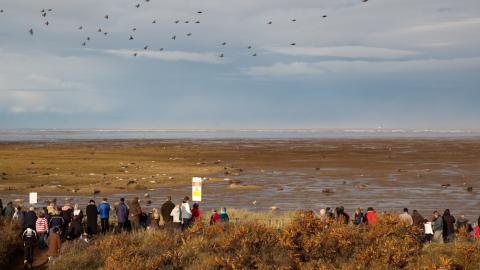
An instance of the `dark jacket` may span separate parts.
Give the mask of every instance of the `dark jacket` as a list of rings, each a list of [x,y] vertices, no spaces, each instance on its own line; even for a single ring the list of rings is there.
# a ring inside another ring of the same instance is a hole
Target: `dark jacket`
[[[35,226],[37,218],[37,216],[35,212],[33,211],[29,211],[25,213],[24,218],[24,223],[23,225],[24,229],[29,228],[35,230]]]
[[[15,212],[14,208],[12,206],[8,206],[8,204],[6,208],[5,206],[4,212],[5,213],[3,213],[6,219],[12,219]]]
[[[129,211],[126,205],[122,202],[120,202],[116,207],[115,209],[118,223],[125,223],[128,219]]]
[[[168,200],[161,206],[161,214],[163,219],[165,223],[169,223],[173,222],[173,217],[170,215],[172,211],[175,207],[174,203],[172,201]]]
[[[364,216],[362,212],[358,213],[357,215],[357,213],[355,214],[353,223],[356,225],[359,225],[363,223],[364,221]]]
[[[455,218],[448,212],[443,215],[443,234],[448,236],[449,235],[454,234],[454,230]]]
[[[468,222],[470,222],[466,219],[459,218],[456,223],[457,230],[461,230],[459,229],[463,228],[468,231]]]
[[[420,230],[424,230],[425,228],[424,224],[429,221],[423,217],[423,216],[416,211],[413,211],[412,215],[413,225],[414,226],[420,229]]]
[[[92,204],[88,204],[86,208],[87,223],[87,227],[88,233],[89,235],[98,233],[97,232],[97,228],[98,224],[97,219],[97,209],[96,205]]]
[[[78,238],[83,234],[83,230],[82,225],[79,219],[78,218],[74,218],[71,223],[67,231],[67,239],[73,240],[74,239]]]
[[[50,220],[49,224],[49,228],[52,228],[57,227],[61,230],[65,229],[64,228],[65,223],[64,219],[60,216],[53,216]]]

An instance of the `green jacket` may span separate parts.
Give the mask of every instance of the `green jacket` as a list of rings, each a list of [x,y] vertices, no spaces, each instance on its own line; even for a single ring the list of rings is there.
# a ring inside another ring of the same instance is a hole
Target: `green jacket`
[[[14,208],[10,206],[7,206],[4,210],[4,215],[6,219],[12,219],[15,212]]]
[[[443,229],[443,219],[442,217],[438,217],[436,220],[432,221],[432,229],[435,231],[442,231]]]

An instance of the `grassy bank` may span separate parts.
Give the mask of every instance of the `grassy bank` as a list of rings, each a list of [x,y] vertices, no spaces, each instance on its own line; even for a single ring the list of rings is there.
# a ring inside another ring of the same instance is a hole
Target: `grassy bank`
[[[321,222],[308,213],[298,213],[291,222],[278,229],[261,223],[255,222],[210,226],[198,223],[185,233],[172,233],[166,230],[153,231],[124,235],[110,235],[96,239],[89,244],[78,241],[66,243],[62,248],[61,255],[54,265],[50,265],[50,269],[218,269],[451,269],[455,266],[465,269],[473,269],[480,264],[480,244],[460,240],[456,244],[423,246],[420,240],[420,233],[414,228],[399,224],[396,216],[387,215],[380,218],[378,224],[371,226],[346,226],[342,224]]]
[[[22,243],[20,235],[21,231],[19,225],[15,222],[6,221],[0,217],[0,269],[8,269],[7,267],[11,262],[12,257],[13,259],[13,254],[22,249]]]

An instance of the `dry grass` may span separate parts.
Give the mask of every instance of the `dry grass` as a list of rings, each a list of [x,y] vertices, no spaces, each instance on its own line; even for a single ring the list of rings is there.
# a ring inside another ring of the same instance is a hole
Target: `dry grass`
[[[9,264],[13,254],[18,251],[22,247],[22,243],[20,235],[21,233],[21,229],[17,222],[7,221],[0,217],[0,269],[6,269]]]
[[[316,219],[308,212],[297,213],[291,223],[278,229],[256,222],[209,226],[204,224],[195,224],[188,232],[175,234],[165,230],[144,232],[119,236],[111,235],[96,240],[89,244],[77,241],[65,244],[62,248],[61,257],[49,268],[53,270],[60,269],[160,269],[426,269],[452,269],[455,265],[464,269],[473,269],[480,264],[480,244],[461,240],[455,244],[422,246],[417,229],[399,224],[397,217],[392,215],[380,216],[378,224],[371,226],[347,226],[333,222],[326,223]],[[251,218],[255,216],[249,213],[242,213]],[[267,212],[262,217],[272,214]],[[241,211],[234,215],[240,215]]]

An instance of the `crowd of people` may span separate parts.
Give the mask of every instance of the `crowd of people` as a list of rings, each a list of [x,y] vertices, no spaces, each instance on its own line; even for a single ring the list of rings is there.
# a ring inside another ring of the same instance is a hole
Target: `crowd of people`
[[[48,261],[53,262],[58,255],[62,241],[80,239],[87,242],[97,234],[132,232],[136,232],[140,230],[153,230],[163,228],[179,231],[184,230],[196,222],[201,222],[203,215],[198,203],[194,203],[190,208],[189,196],[185,196],[180,204],[175,205],[169,196],[159,209],[154,208],[148,213],[143,211],[138,196],[127,202],[122,198],[112,206],[106,197],[97,205],[94,200],[90,200],[84,211],[76,203],[73,207],[68,199],[63,206],[57,205],[56,199],[41,209],[36,209],[32,206],[25,212],[20,205],[14,207],[13,202],[8,202],[4,208],[0,198],[0,218],[17,222],[23,229],[22,238],[24,245],[24,263],[27,267],[33,265],[34,247],[38,245],[38,249],[47,249]],[[226,208],[222,208],[218,214],[218,209],[213,209],[210,218],[210,225],[228,222],[229,218]]]
[[[408,208],[404,208],[402,213],[399,216],[399,221],[407,225],[416,227],[423,234],[425,242],[444,243],[453,242],[455,238],[455,233],[459,232],[463,232],[472,239],[480,239],[480,216],[476,222],[472,224],[462,213],[458,219],[457,219],[451,214],[449,209],[446,209],[442,216],[438,211],[434,211],[429,219],[422,216],[417,210],[413,210],[411,215],[409,212]],[[338,207],[334,210],[330,208],[320,209],[318,217],[322,220],[335,220],[346,224],[350,224],[350,216],[345,212],[344,207]],[[363,224],[372,225],[376,223],[377,219],[377,212],[370,206],[365,213],[359,208],[355,209],[354,217],[351,223],[355,225],[359,225]]]
[[[96,234],[134,232],[141,230],[154,230],[162,228],[170,229],[174,231],[183,231],[196,222],[201,222],[203,215],[198,203],[193,203],[191,208],[188,195],[178,204],[174,204],[169,196],[159,209],[154,208],[148,213],[143,211],[138,196],[127,202],[122,198],[112,206],[106,197],[97,205],[94,200],[90,200],[84,211],[76,204],[72,207],[70,201],[66,200],[63,206],[58,206],[55,199],[42,209],[37,209],[30,207],[26,212],[19,206],[14,207],[12,202],[7,203],[5,208],[0,198],[0,218],[17,221],[23,228],[22,236],[24,244],[25,264],[32,264],[34,247],[38,244],[39,249],[47,249],[49,261],[53,261],[58,255],[62,241],[78,239],[79,238],[87,242]],[[446,209],[442,215],[435,210],[430,218],[423,217],[416,209],[411,212],[405,207],[399,217],[399,222],[418,228],[423,234],[425,242],[446,243],[454,241],[456,232],[462,232],[474,239],[480,239],[480,218],[473,224],[468,221],[463,214],[457,219]],[[356,208],[352,218],[343,207],[321,209],[316,216],[323,221],[335,221],[354,226],[365,225],[374,225],[377,221],[377,212],[370,206],[365,213],[360,208]],[[208,222],[212,225],[229,222],[229,216],[225,208],[213,209]]]

